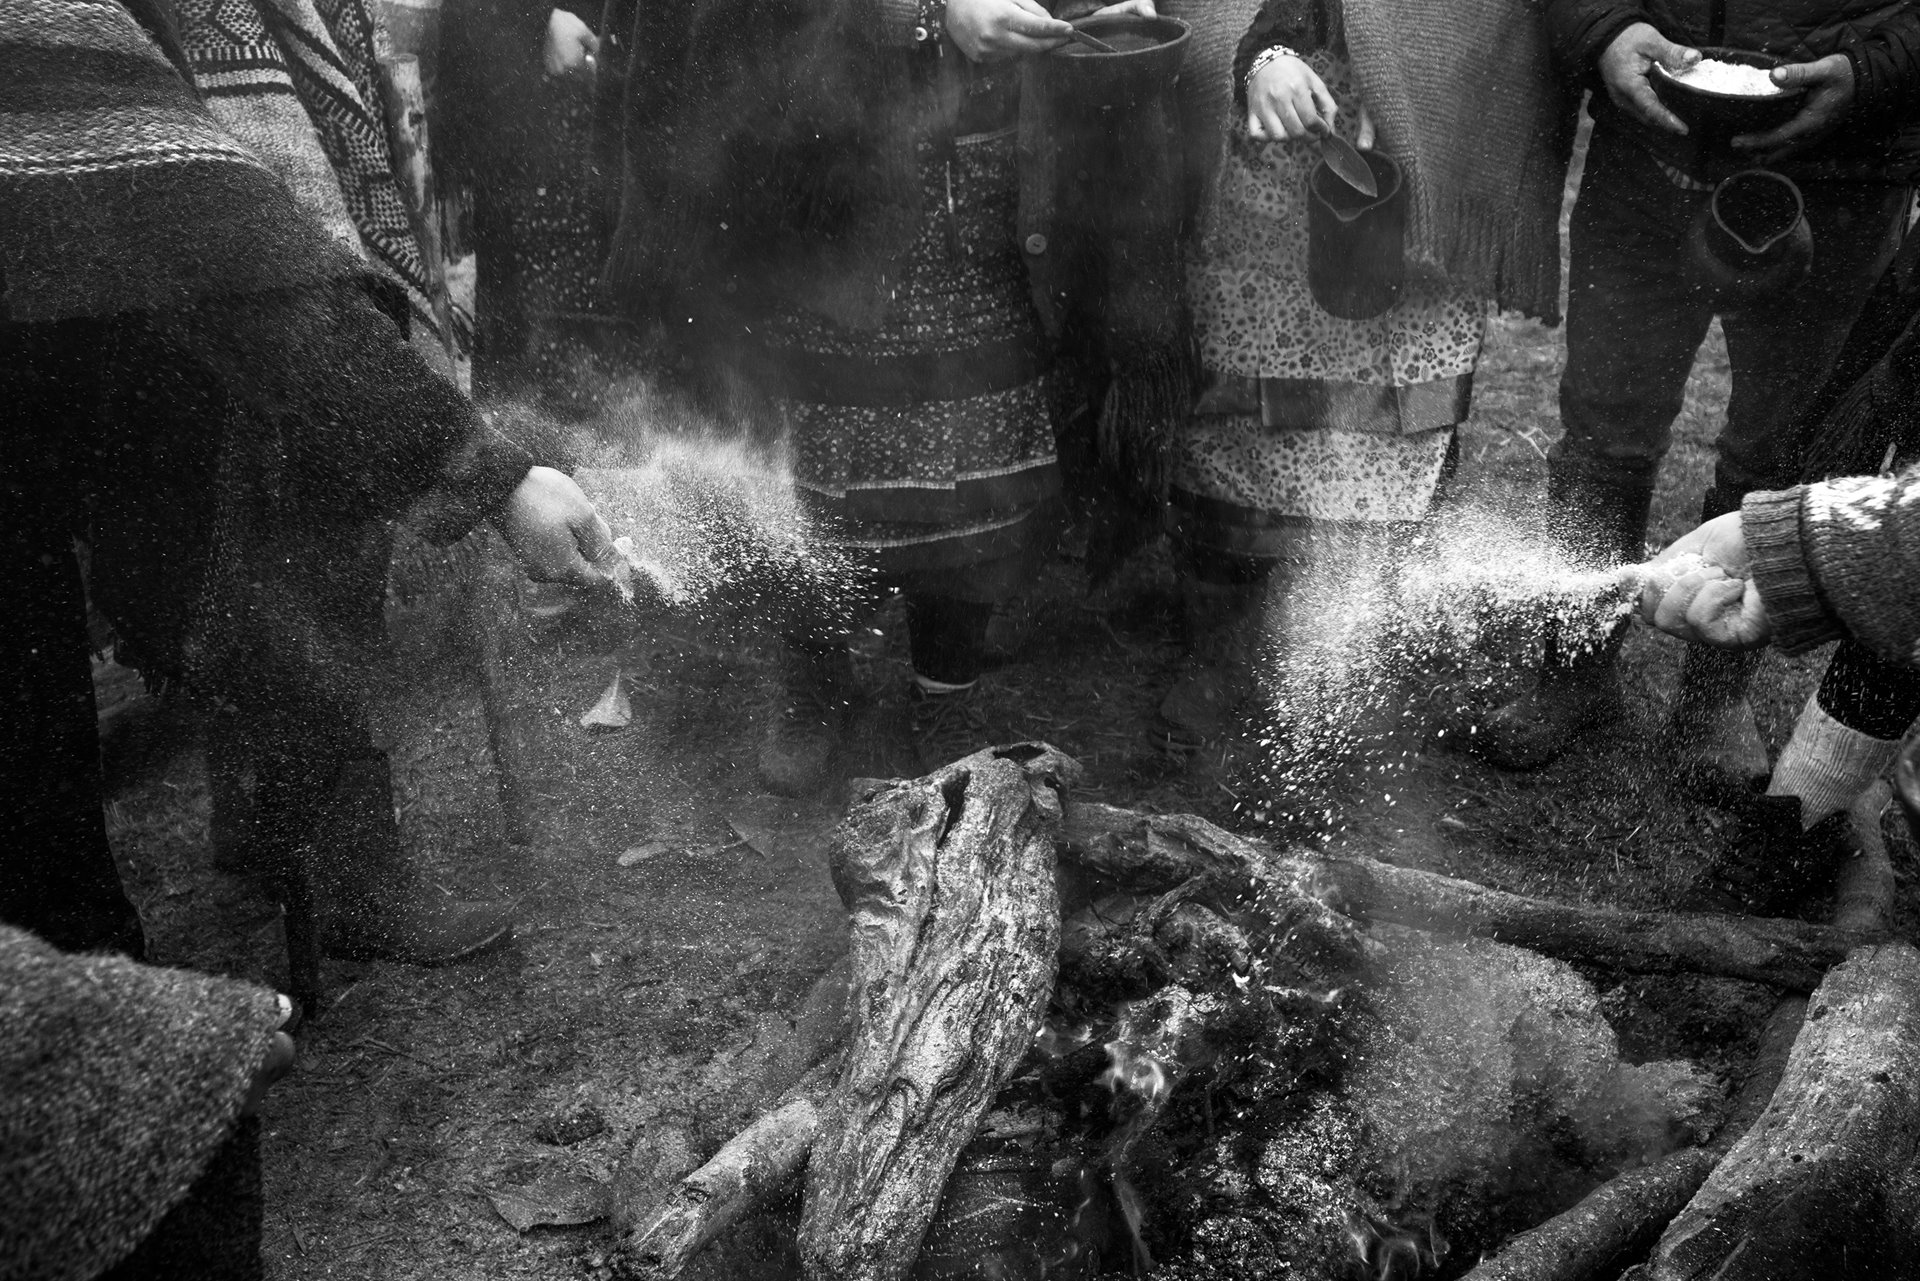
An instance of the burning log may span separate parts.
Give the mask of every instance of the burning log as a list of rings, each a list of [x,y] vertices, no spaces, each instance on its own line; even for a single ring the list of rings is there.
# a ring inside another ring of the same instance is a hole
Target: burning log
[[[1814,995],[1779,1089],[1751,1130],[1735,1145],[1661,1241],[1647,1275],[1654,1281],[1712,1277],[1733,1281],[1845,1275],[1876,1277],[1902,1274],[1915,1249],[1916,1198],[1909,1171],[1920,1156],[1920,952],[1901,942],[1863,949],[1831,973]]]
[[[1798,921],[1587,907],[1533,898],[1359,856],[1281,855],[1190,815],[1141,815],[1107,805],[1067,805],[1062,854],[1112,879],[1158,885],[1198,876],[1236,876],[1262,870],[1267,877],[1289,880],[1342,913],[1448,934],[1486,937],[1566,960],[1595,963],[1634,973],[1694,972],[1756,981],[1794,991],[1808,992],[1855,947],[1884,938],[1879,930],[1810,924]]]
[[[638,1281],[665,1281],[678,1276],[693,1256],[728,1227],[781,1193],[799,1175],[820,1128],[831,1073],[824,1066],[810,1075],[787,1096],[722,1147],[714,1157],[680,1180],[621,1238],[622,1274]]]
[[[995,1095],[1032,1044],[1052,989],[1061,928],[1052,845],[1060,823],[1059,788],[1079,773],[1077,763],[1040,744],[976,753],[921,780],[891,785],[855,804],[833,846],[833,877],[853,920],[850,1033],[845,1067],[824,1106],[825,1118],[809,1164],[799,1247],[810,1275],[840,1281],[890,1281],[911,1269],[950,1172]]]

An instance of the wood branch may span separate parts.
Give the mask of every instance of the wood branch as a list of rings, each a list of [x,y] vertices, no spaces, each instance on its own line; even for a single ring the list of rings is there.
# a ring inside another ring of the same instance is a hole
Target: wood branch
[[[1766,1110],[1734,1146],[1661,1240],[1647,1274],[1656,1281],[1753,1281],[1849,1275],[1863,1277],[1894,1276],[1910,1265],[1917,1242],[1910,1169],[1920,1154],[1920,952],[1903,942],[1865,948],[1831,972],[1813,996],[1783,1079]]]
[[[832,1073],[825,1064],[720,1149],[714,1157],[678,1181],[654,1205],[631,1216],[635,1226],[622,1236],[615,1258],[616,1273],[627,1281],[672,1281],[694,1256],[725,1229],[778,1196],[799,1174],[818,1135]]]
[[[1061,815],[1059,789],[1079,773],[1077,763],[1044,745],[1028,744],[979,752],[922,779],[893,785],[854,804],[831,850],[834,879],[852,919],[850,1031],[845,1062],[808,1168],[799,1248],[809,1276],[822,1281],[896,1281],[910,1270],[955,1161],[999,1089],[1032,1043],[1053,985],[1060,930],[1054,851]]]
[[[1719,1154],[1706,1149],[1690,1147],[1614,1177],[1565,1212],[1511,1239],[1496,1255],[1468,1272],[1462,1281],[1587,1281],[1616,1275],[1621,1263],[1643,1256],[1666,1224],[1685,1206],[1715,1166]]]
[[[1789,920],[1585,907],[1522,896],[1439,875],[1352,856],[1323,859],[1328,877],[1339,890],[1335,908],[1436,932],[1486,937],[1563,959],[1595,963],[1635,973],[1695,972],[1756,981],[1793,991],[1809,991],[1856,946],[1878,940],[1873,934]]]

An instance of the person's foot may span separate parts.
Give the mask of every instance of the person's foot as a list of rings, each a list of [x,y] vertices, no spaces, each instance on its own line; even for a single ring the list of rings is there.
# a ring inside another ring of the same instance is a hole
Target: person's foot
[[[1713,859],[1681,903],[1685,909],[1738,915],[1777,916],[1792,914],[1829,888],[1839,865],[1849,852],[1852,817],[1847,811],[1831,814],[1809,829],[1802,830],[1801,805],[1798,797],[1761,795],[1748,799],[1730,844]]]
[[[1540,769],[1559,757],[1581,733],[1618,719],[1622,710],[1617,679],[1611,664],[1605,667],[1546,672],[1527,691],[1493,711],[1465,741],[1468,748],[1497,767],[1513,770]]]
[[[775,794],[796,797],[813,794],[826,784],[829,767],[846,726],[852,680],[851,660],[845,650],[818,652],[790,648],[782,659],[781,682],[758,755],[758,771],[763,784]]]
[[[984,712],[973,687],[942,693],[931,692],[916,684],[909,692],[909,719],[910,731],[922,774],[930,773],[966,756],[993,745]]]
[[[1749,699],[1743,696],[1730,701],[1703,705],[1678,704],[1668,723],[1665,736],[1670,757],[1672,786],[1688,798],[1728,808],[1766,789],[1770,773],[1770,760]]]
[[[380,959],[425,966],[450,964],[503,944],[511,938],[515,923],[516,905],[506,901],[475,902],[452,900],[432,902],[423,891],[414,893],[406,901],[339,913],[328,927],[327,952],[348,959]]]

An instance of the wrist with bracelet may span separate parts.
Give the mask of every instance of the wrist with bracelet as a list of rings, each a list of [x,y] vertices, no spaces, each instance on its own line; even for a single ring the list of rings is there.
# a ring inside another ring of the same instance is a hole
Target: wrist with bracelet
[[[938,48],[945,34],[945,20],[947,0],[918,0],[914,33],[915,48]]]
[[[1288,57],[1300,59],[1301,55],[1293,49],[1283,46],[1276,45],[1264,49],[1254,57],[1249,65],[1245,79],[1245,87],[1250,87],[1257,75],[1265,66],[1282,58]]]

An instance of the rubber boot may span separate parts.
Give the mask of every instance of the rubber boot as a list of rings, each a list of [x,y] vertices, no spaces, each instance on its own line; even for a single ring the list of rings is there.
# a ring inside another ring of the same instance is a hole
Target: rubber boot
[[[854,681],[849,653],[843,646],[823,650],[789,643],[782,655],[779,685],[770,711],[766,734],[758,753],[758,771],[764,786],[777,795],[797,797],[815,794],[827,783],[829,766],[847,728]]]
[[[1766,746],[1760,734],[1747,690],[1763,656],[1758,653],[1740,653],[1690,647],[1684,655],[1678,696],[1668,718],[1665,737],[1671,760],[1673,788],[1691,799],[1727,807],[1766,789],[1770,768]]]
[[[343,765],[307,847],[307,860],[327,921],[326,946],[335,955],[393,960],[418,965],[438,965],[457,961],[509,939],[514,925],[515,905],[504,901],[470,902],[450,899],[422,882],[402,844],[394,804],[390,765],[385,754],[351,759]]]
[[[1545,626],[1543,666],[1533,687],[1488,715],[1469,741],[1472,749],[1491,763],[1506,769],[1532,770],[1553,762],[1580,734],[1619,718],[1622,706],[1615,662],[1627,629],[1625,619],[1598,645],[1573,649],[1565,645],[1555,622]],[[1652,478],[1603,478],[1575,476],[1558,469],[1549,476],[1549,498],[1559,519],[1559,539],[1577,558],[1596,565],[1641,560],[1652,497]]]
[[[1187,652],[1175,681],[1159,705],[1156,726],[1158,744],[1168,756],[1183,760],[1219,744],[1232,730],[1236,708],[1252,693],[1251,657],[1263,604],[1268,596],[1273,575],[1270,569],[1253,582],[1227,584],[1186,579],[1182,586]]]

